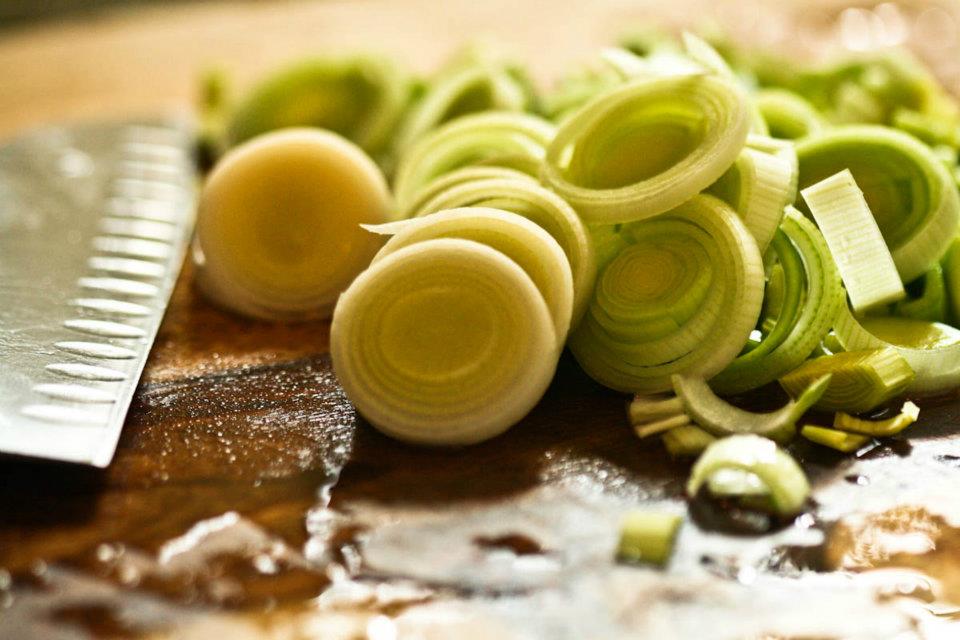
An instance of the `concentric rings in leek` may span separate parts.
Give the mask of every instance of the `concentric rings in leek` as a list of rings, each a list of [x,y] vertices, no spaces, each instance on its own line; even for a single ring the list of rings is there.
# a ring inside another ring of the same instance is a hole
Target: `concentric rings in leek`
[[[685,202],[718,179],[735,160],[744,145],[749,127],[749,111],[745,95],[729,81],[707,75],[687,75],[634,81],[600,95],[564,121],[548,149],[541,179],[575,207],[587,222],[610,224],[643,219],[665,212]]]
[[[430,444],[468,444],[495,436],[521,419],[539,400],[553,376],[557,356],[556,337],[548,308],[533,281],[517,264],[497,250],[469,240],[444,238],[415,243],[384,257],[358,277],[338,302],[331,329],[331,354],[336,375],[359,412],[383,433],[408,441]]]

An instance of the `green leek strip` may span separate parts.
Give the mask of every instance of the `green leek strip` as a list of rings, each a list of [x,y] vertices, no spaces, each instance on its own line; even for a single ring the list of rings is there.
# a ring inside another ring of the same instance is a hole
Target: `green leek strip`
[[[753,474],[767,487],[773,508],[780,516],[790,516],[800,512],[810,493],[810,486],[801,468],[791,456],[777,447],[776,443],[768,439],[753,435],[739,435],[718,440],[707,448],[694,465],[687,487],[687,494],[694,497],[712,475],[723,469],[737,469]]]
[[[787,157],[745,148],[723,176],[709,188],[709,192],[727,202],[738,212],[747,227],[754,236],[761,251],[766,249],[773,237],[784,214],[784,208],[796,199],[797,167],[795,155],[792,161]]]
[[[388,254],[360,275],[340,298],[334,314],[330,340],[333,368],[349,399],[372,425],[392,437],[425,444],[467,444],[481,441],[501,433],[526,415],[544,393],[554,374],[558,355],[557,342],[549,309],[533,281],[521,267],[499,251],[469,240],[444,238],[419,242]]]
[[[358,225],[382,223],[389,219],[391,204],[386,180],[377,165],[355,144],[329,131],[292,128],[265,134],[231,149],[209,174],[200,197],[194,252],[199,287],[218,304],[249,316],[271,320],[299,320],[329,316],[339,295],[369,263],[383,241],[363,231]]]
[[[679,398],[673,397],[654,396],[636,395],[628,406],[628,418],[631,425],[638,425],[648,422],[672,417],[683,413],[683,406]]]
[[[948,303],[948,321],[955,326],[960,325],[960,237],[955,237],[952,242],[948,251],[941,263],[943,271],[945,290]]]
[[[893,259],[860,189],[849,170],[844,170],[802,190],[802,195],[826,240],[845,286],[853,309],[858,312],[902,299],[906,294]]]
[[[576,213],[562,198],[527,179],[491,179],[470,181],[452,187],[438,194],[414,212],[414,216],[421,216],[443,210],[469,206],[485,206],[511,211],[531,220],[550,234],[560,245],[567,257],[573,274],[574,297],[573,324],[577,324],[587,308],[597,274],[597,264],[589,234],[585,226]]]
[[[715,436],[722,437],[737,434],[753,434],[765,436],[782,443],[787,442],[794,436],[796,423],[804,413],[818,401],[830,384],[830,373],[813,381],[795,400],[791,400],[781,409],[768,413],[754,413],[737,408],[716,396],[705,381],[701,378],[679,375],[672,376],[673,389],[682,402],[686,414],[700,427]]]
[[[570,335],[569,346],[584,370],[593,378],[611,388],[633,393],[654,393],[671,389],[670,376],[676,373],[711,377],[727,365],[745,345],[758,318],[763,290],[762,260],[753,238],[738,217],[723,201],[702,194],[663,216],[629,225],[622,232],[628,244],[605,267],[596,284],[591,305],[577,329]]]
[[[940,264],[935,264],[921,279],[922,292],[919,296],[900,301],[894,306],[894,313],[899,316],[935,322],[944,322],[948,319],[947,307],[948,303],[943,269]]]
[[[646,511],[635,511],[628,514],[622,523],[617,551],[618,558],[631,562],[644,562],[661,566],[665,565],[671,556],[676,536],[682,522],[682,516],[678,514]]]
[[[546,147],[554,136],[555,128],[551,123],[532,115],[507,112],[484,112],[460,117],[441,126],[414,143],[400,158],[394,185],[395,196],[401,211],[408,210],[417,193],[426,185],[441,176],[461,167],[473,165],[489,165],[525,169],[535,163],[539,164],[544,156]]]
[[[772,331],[764,335],[759,345],[739,356],[710,381],[712,387],[720,394],[733,394],[759,387],[777,379],[796,367],[807,358],[830,328],[844,304],[844,294],[839,275],[822,236],[812,223],[790,206],[771,246],[778,257],[784,273],[784,296],[781,308]]]
[[[780,379],[781,386],[793,397],[798,397],[812,381],[826,374],[832,374],[830,385],[814,407],[832,412],[840,410],[857,413],[866,412],[904,393],[914,378],[914,373],[904,358],[893,348],[875,350],[842,352],[809,360]]]
[[[462,60],[456,60],[429,83],[426,93],[408,112],[397,135],[396,147],[401,153],[423,135],[444,123],[466,114],[495,110],[500,111],[524,111],[531,102],[527,87],[511,74],[505,64],[481,52],[474,52]]]
[[[689,417],[684,414],[679,414],[668,418],[664,418],[650,422],[634,425],[634,431],[637,436],[642,439],[650,436],[659,434],[690,425],[691,421]]]
[[[822,117],[813,105],[796,93],[783,89],[763,89],[758,92],[754,98],[755,103],[768,126],[770,136],[775,138],[793,140],[819,134],[825,127]]]
[[[928,147],[911,136],[895,130],[876,126],[843,126],[797,142],[797,149],[800,165],[800,188],[803,189],[848,168],[861,189],[892,256],[902,280],[908,282],[920,276],[935,264],[946,251],[960,223],[960,198],[951,176]]]
[[[565,341],[570,325],[573,305],[573,282],[570,266],[561,246],[541,227],[520,215],[488,207],[465,207],[439,212],[429,216],[367,228],[377,233],[394,234],[372,260],[373,265],[400,249],[426,240],[440,238],[460,238],[485,244],[499,251],[523,268],[537,286],[553,318],[555,334],[558,340],[558,354]]]
[[[901,108],[894,111],[891,125],[908,133],[930,145],[946,145],[952,147],[960,147],[960,126],[955,118],[938,117],[912,109]]]
[[[908,388],[907,392],[936,393],[953,389],[960,385],[960,331],[947,325],[903,318],[866,318],[858,320],[845,305],[836,319],[834,330],[837,338],[846,351],[892,348],[905,359],[915,373],[915,378]]]
[[[784,304],[786,300],[786,279],[783,264],[775,263],[767,271],[765,291],[761,315],[762,321],[762,335],[769,335],[775,327],[779,318],[784,312]],[[794,259],[799,257],[796,251],[790,251],[787,258]],[[792,318],[796,313],[796,309],[789,312]],[[799,308],[799,297],[795,303]],[[769,253],[776,254],[776,250]]]
[[[850,453],[859,450],[871,440],[870,436],[849,433],[830,428],[812,425],[806,425],[801,428],[800,432],[803,437],[810,441],[836,450],[845,453]]]
[[[702,453],[709,445],[718,439],[714,436],[694,425],[687,425],[674,428],[662,434],[661,439],[669,454],[675,458],[696,456]]]
[[[645,219],[673,209],[713,183],[728,169],[744,146],[748,130],[747,100],[740,90],[729,82],[712,76],[680,76],[633,81],[603,94],[588,103],[564,122],[547,150],[541,176],[544,182],[575,207],[586,222],[607,224]]]
[[[524,180],[536,184],[536,179],[521,171],[513,168],[479,165],[481,166],[468,166],[446,173],[422,187],[410,201],[406,210],[402,212],[401,218],[408,218],[418,216],[424,209],[426,204],[442,193],[459,185],[476,181],[494,179],[513,179]]]
[[[919,407],[908,400],[903,406],[900,413],[894,417],[882,420],[867,420],[859,418],[840,412],[835,415],[834,428],[839,430],[876,437],[888,437],[898,434],[916,421],[919,416]]]
[[[355,142],[370,153],[376,154],[385,150],[399,118],[409,99],[411,83],[390,59],[368,56],[346,58],[308,60],[278,72],[253,89],[249,96],[237,106],[228,128],[230,143],[237,144],[265,132],[285,127],[306,126],[324,128],[338,133]]]

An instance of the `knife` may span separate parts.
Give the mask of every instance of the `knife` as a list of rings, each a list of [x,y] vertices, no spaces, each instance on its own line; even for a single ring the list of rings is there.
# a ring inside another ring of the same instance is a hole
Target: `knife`
[[[193,226],[196,192],[191,129],[187,122],[176,120],[144,120],[45,127],[22,135],[0,147],[0,452],[106,467],[113,457],[128,408],[177,278]]]

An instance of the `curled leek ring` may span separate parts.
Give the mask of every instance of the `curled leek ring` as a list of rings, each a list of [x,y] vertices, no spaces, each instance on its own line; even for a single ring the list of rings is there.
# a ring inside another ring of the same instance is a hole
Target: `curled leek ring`
[[[670,375],[678,373],[710,378],[729,364],[744,347],[758,319],[763,293],[763,262],[753,238],[731,207],[711,196],[700,195],[658,218],[630,224],[623,232],[629,241],[602,270],[585,317],[569,340],[569,346],[585,371],[600,383],[618,390],[637,393],[653,393],[671,389]]]
[[[459,185],[470,182],[497,178],[525,180],[532,183],[537,183],[530,175],[518,170],[504,167],[482,166],[469,166],[449,172],[432,181],[420,188],[408,204],[401,217],[408,218],[417,216],[424,208],[426,204],[442,193]]]
[[[588,103],[563,123],[548,149],[541,175],[544,182],[575,207],[586,222],[610,224],[644,219],[667,211],[685,202],[717,180],[731,165],[744,146],[749,128],[749,114],[746,97],[732,83],[713,76],[696,75],[633,81],[599,96]]]
[[[419,242],[388,254],[359,276],[339,300],[331,328],[331,353],[335,373],[352,402],[366,419],[384,433],[407,441],[430,444],[468,444],[494,437],[521,419],[535,405],[551,381],[557,361],[557,339],[548,307],[533,281],[522,268],[499,251],[470,240],[443,238]]]
[[[550,234],[560,245],[567,257],[573,277],[574,298],[573,307],[573,325],[577,323],[585,311],[597,275],[597,266],[592,242],[585,226],[572,208],[558,196],[528,179],[495,179],[466,182],[439,193],[416,211],[414,215],[421,216],[448,209],[481,206],[507,210],[518,214],[534,222]]]
[[[372,264],[376,264],[392,253],[404,247],[430,239],[452,237],[480,242],[501,252],[520,266],[536,284],[550,311],[558,341],[558,353],[562,347],[570,327],[573,304],[573,282],[569,263],[560,245],[541,227],[520,215],[487,207],[465,207],[440,212],[421,218],[368,228],[375,232],[395,234],[375,256]]]
[[[555,134],[555,126],[543,119],[527,114],[507,112],[487,112],[463,116],[451,121],[433,131],[412,145],[401,157],[397,170],[394,187],[395,195],[401,210],[406,210],[418,191],[436,178],[461,167],[472,165],[491,165],[518,169],[525,172],[535,171],[544,156],[546,147]]]
[[[795,140],[820,133],[826,126],[818,110],[800,95],[785,89],[763,89],[757,93],[754,101],[767,124],[771,137],[782,139]]]
[[[845,169],[851,171],[866,200],[887,245],[902,280],[908,282],[920,276],[934,265],[946,252],[960,222],[960,198],[950,175],[930,149],[907,134],[884,127],[864,125],[838,127],[823,134],[798,142],[797,149],[800,165],[799,186],[803,189]]]

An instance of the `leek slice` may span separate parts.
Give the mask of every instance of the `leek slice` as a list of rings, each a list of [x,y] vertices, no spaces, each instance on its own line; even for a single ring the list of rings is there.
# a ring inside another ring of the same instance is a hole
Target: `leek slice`
[[[817,109],[801,96],[791,91],[780,89],[763,89],[758,92],[754,98],[757,107],[767,123],[770,136],[779,139],[795,140],[820,133],[825,125]]]
[[[802,195],[828,244],[850,298],[851,305],[856,312],[900,300],[905,296],[905,291],[892,257],[859,187],[848,168],[801,191]]]
[[[949,308],[948,317],[950,324],[956,326],[960,325],[960,237],[955,237],[952,242],[949,249],[942,262],[945,291]]]
[[[721,394],[733,394],[759,387],[777,379],[796,367],[806,359],[827,333],[844,304],[844,294],[839,275],[822,236],[813,224],[791,207],[787,212],[781,226],[771,246],[779,259],[784,275],[783,301],[773,329],[763,336],[759,344],[739,356],[711,381],[711,386]]]
[[[444,174],[420,188],[410,201],[400,217],[405,218],[415,217],[423,211],[426,204],[442,193],[459,185],[471,182],[492,179],[513,179],[524,180],[536,184],[536,179],[520,170],[505,167],[489,166],[467,166]]]
[[[928,147],[907,134],[891,129],[875,126],[846,126],[834,128],[817,136],[798,141],[797,150],[800,163],[800,188],[803,189],[848,168],[861,189],[871,212],[890,251],[902,280],[908,282],[920,276],[935,264],[946,251],[960,223],[960,199],[951,176]]]
[[[670,389],[670,374],[679,373],[711,377],[728,364],[745,345],[759,314],[763,289],[762,260],[753,238],[738,217],[724,202],[703,194],[662,216],[629,225],[621,230],[626,244],[604,268],[597,282],[588,311],[568,342],[576,359],[590,376],[613,389],[637,393],[653,393]]]
[[[385,179],[378,167],[358,146],[333,133],[311,129],[287,129],[258,137],[229,151],[209,175],[200,197],[194,255],[197,265],[197,283],[217,304],[250,316],[273,320],[294,320],[329,316],[340,293],[366,267],[383,242],[359,228],[360,223],[385,223],[390,213],[390,196]]]
[[[231,144],[237,144],[265,132],[281,128],[309,126],[329,129],[353,141],[369,152],[376,154],[386,148],[398,120],[409,99],[411,83],[405,74],[388,58],[362,56],[358,57],[308,60],[282,70],[265,80],[238,104],[228,127],[228,136]]]
[[[674,415],[674,416],[653,421],[641,424],[634,425],[634,431],[638,437],[642,439],[650,436],[659,434],[690,425],[691,421],[689,417],[684,414]]]
[[[858,450],[865,445],[871,440],[870,436],[850,433],[830,428],[811,425],[804,425],[800,431],[801,435],[812,442],[831,448],[844,453],[850,453]]]
[[[552,379],[558,357],[557,340],[549,309],[533,281],[521,267],[499,251],[470,240],[445,238],[421,241],[388,254],[360,275],[338,301],[331,327],[330,347],[334,370],[348,397],[370,424],[394,438],[426,444],[467,444],[485,440],[502,432],[525,416],[541,397]]]
[[[812,381],[826,374],[832,375],[830,384],[815,406],[821,410],[835,411],[840,410],[858,413],[868,411],[904,393],[916,376],[907,362],[895,349],[885,348],[876,350],[843,352],[809,360],[780,379],[781,386],[793,397],[798,397]]]
[[[633,81],[598,96],[564,121],[547,150],[541,176],[545,183],[574,206],[587,222],[609,224],[644,219],[673,209],[717,180],[735,160],[745,143],[749,125],[747,99],[731,82],[712,76],[703,75],[658,78]]]
[[[936,264],[920,278],[921,292],[919,296],[902,300],[895,305],[894,314],[904,317],[935,322],[943,322],[947,320],[947,296],[943,269],[940,264]],[[912,288],[908,286],[908,292]]]
[[[671,556],[676,536],[682,522],[682,516],[678,514],[646,511],[635,511],[627,514],[622,523],[617,551],[617,555],[620,559],[632,562],[645,562],[661,566],[665,565]]]
[[[684,412],[681,400],[676,397],[664,397],[636,395],[628,406],[628,417],[631,424],[636,425],[651,421],[672,417]]]
[[[467,181],[441,192],[418,208],[413,215],[421,216],[447,209],[471,206],[485,206],[511,211],[531,220],[550,234],[559,244],[566,255],[573,274],[574,300],[572,324],[576,325],[585,312],[597,275],[597,263],[589,233],[577,214],[562,198],[527,179],[491,179]]]
[[[916,421],[919,416],[919,407],[908,400],[903,406],[900,413],[893,417],[882,420],[867,420],[855,417],[842,412],[836,413],[834,421],[834,428],[844,431],[876,437],[888,437],[898,434]]]
[[[796,422],[817,402],[829,386],[831,375],[827,374],[813,381],[795,400],[791,400],[781,409],[768,413],[754,413],[740,409],[717,397],[703,379],[684,375],[673,375],[672,380],[673,388],[681,402],[687,415],[701,428],[718,437],[747,433],[761,435],[782,443],[788,442],[794,435]]]
[[[790,516],[800,512],[810,493],[810,486],[801,468],[791,456],[782,450],[771,440],[754,435],[738,435],[719,440],[709,446],[695,463],[687,487],[688,496],[695,496],[708,479],[720,470],[731,469],[741,470],[753,474],[768,488],[771,505],[780,516]]]
[[[671,429],[662,435],[661,439],[669,454],[674,457],[691,457],[699,455],[711,444],[718,439],[714,436],[694,425],[686,425]]]
[[[573,283],[570,265],[560,245],[540,226],[517,214],[488,207],[465,207],[436,213],[426,217],[369,228],[376,233],[395,233],[372,260],[373,266],[401,248],[429,239],[444,238],[460,238],[485,244],[499,251],[523,268],[537,286],[550,311],[560,352],[570,326],[573,301]]]
[[[401,210],[407,210],[419,190],[438,177],[461,167],[482,164],[534,171],[544,157],[546,147],[554,137],[555,127],[547,121],[532,115],[507,112],[485,112],[460,117],[445,124],[416,141],[400,158],[394,184],[395,197]]]

